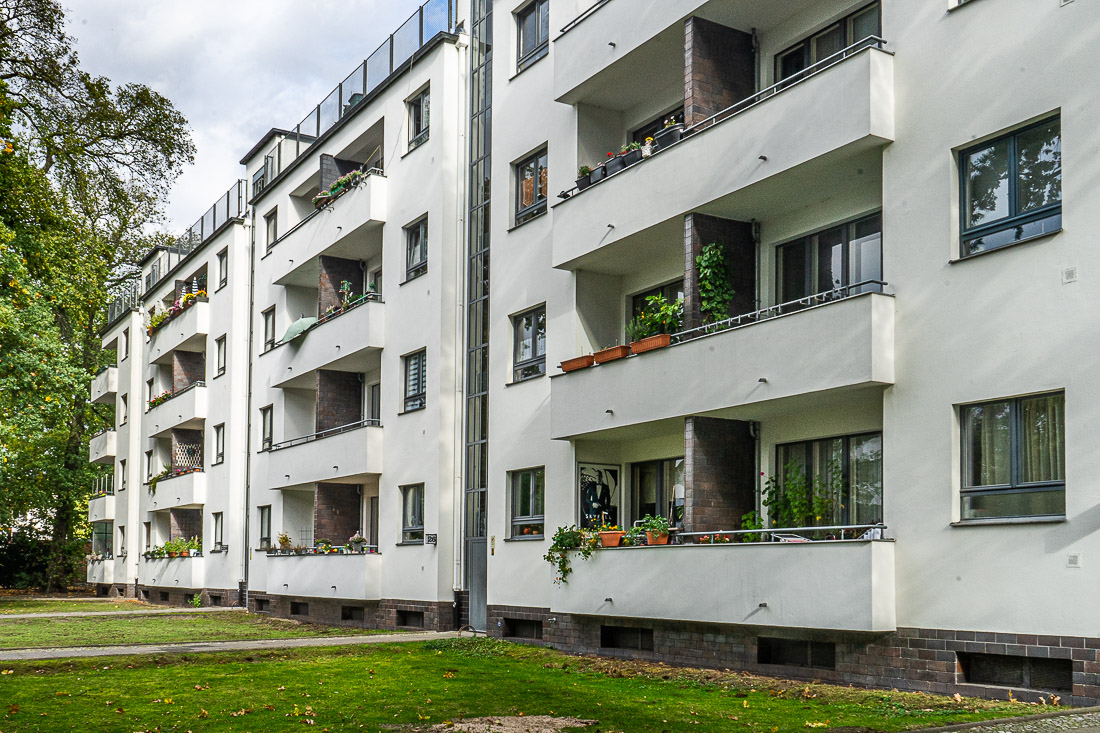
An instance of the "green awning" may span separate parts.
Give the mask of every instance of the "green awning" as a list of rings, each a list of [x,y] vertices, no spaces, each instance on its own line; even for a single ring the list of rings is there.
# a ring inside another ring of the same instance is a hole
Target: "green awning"
[[[287,343],[300,336],[314,324],[318,319],[315,317],[306,317],[298,319],[290,326],[279,343]]]

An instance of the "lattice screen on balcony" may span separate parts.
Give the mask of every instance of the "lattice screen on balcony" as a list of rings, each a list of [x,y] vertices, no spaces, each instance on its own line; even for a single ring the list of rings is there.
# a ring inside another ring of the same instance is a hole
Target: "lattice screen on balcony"
[[[178,441],[173,444],[172,466],[176,469],[199,469],[203,468],[203,448],[202,441]]]

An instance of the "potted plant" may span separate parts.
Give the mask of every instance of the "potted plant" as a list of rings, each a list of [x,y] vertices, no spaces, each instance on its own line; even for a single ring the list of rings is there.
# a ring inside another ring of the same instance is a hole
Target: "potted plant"
[[[621,546],[644,546],[646,543],[645,531],[640,527],[636,526],[632,526],[626,530],[621,540]]]
[[[290,554],[292,547],[292,543],[289,536],[285,531],[277,536],[277,541],[280,554]]]
[[[570,372],[594,365],[594,358],[592,354],[585,355],[565,360],[559,365],[564,372]]]
[[[358,531],[357,533],[349,538],[348,543],[354,552],[362,552],[364,547],[366,544],[366,538],[362,536]]]
[[[647,137],[641,147],[642,157],[647,158],[651,156],[656,149],[655,142],[653,137]]]
[[[606,176],[610,176],[622,170],[627,165],[621,156],[613,152],[608,152],[607,155],[608,159],[606,160],[604,165]]]
[[[619,547],[625,533],[620,526],[612,524],[603,524],[597,529],[599,536],[601,547]]]
[[[642,146],[639,142],[630,142],[622,147],[620,154],[620,158],[623,162],[625,168],[641,161],[643,157]]]
[[[663,129],[657,132],[654,136],[654,141],[658,150],[661,150],[680,141],[682,138],[684,127],[684,123],[677,120],[673,117],[666,120]]]
[[[557,572],[554,583],[559,584],[567,582],[567,577],[572,571],[570,560],[570,552],[576,552],[585,560],[590,559],[596,538],[586,531],[574,525],[569,525],[557,529],[552,539],[552,544],[543,558],[556,568]]]
[[[576,181],[577,188],[582,191],[591,185],[591,176],[592,170],[589,166],[583,165],[579,167],[578,174]]]
[[[604,163],[600,164],[591,168],[590,175],[590,182],[594,184],[605,178],[607,174]]]
[[[665,517],[661,516],[655,517],[651,515],[646,515],[639,524],[640,528],[645,531],[647,544],[652,545],[664,545],[668,544],[669,534],[669,522]]]
[[[594,353],[593,358],[596,364],[600,364],[619,359],[624,358],[630,354],[630,347],[626,345],[621,345],[616,344],[606,347]]]
[[[671,342],[671,335],[682,327],[683,305],[682,299],[668,301],[662,294],[647,296],[645,306],[640,314],[633,319],[627,327],[627,335],[630,341],[631,352],[636,355],[648,351],[669,346]]]

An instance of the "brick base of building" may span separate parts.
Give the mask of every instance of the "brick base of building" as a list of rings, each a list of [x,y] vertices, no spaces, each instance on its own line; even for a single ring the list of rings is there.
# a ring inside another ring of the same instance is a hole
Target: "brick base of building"
[[[115,583],[113,584],[94,584],[94,592],[97,597],[108,598],[126,598],[130,599],[135,598],[135,590],[133,584],[123,584]]]
[[[377,601],[366,601],[289,596],[251,592],[248,597],[248,610],[303,622],[356,628],[400,630],[419,629],[431,631],[449,631],[455,629],[456,603],[447,601],[435,602],[388,599]]]
[[[1100,704],[1100,638],[1019,634],[955,630],[900,628],[894,633],[878,634],[781,629],[751,629],[730,625],[557,614],[545,608],[489,606],[489,636],[553,647],[565,652],[661,662],[683,666],[731,669],[763,675],[873,688],[1002,699],[1014,698],[1034,703],[1055,693],[1063,705],[1088,706]],[[1032,689],[969,683],[961,660],[972,653],[1049,660],[1064,660],[1072,669],[1072,689]],[[759,663],[761,637],[832,644],[835,662],[831,668]],[[603,626],[641,630],[648,644],[651,630],[652,649],[609,648],[601,645]],[[542,638],[515,636],[514,629],[531,630],[532,621]]]
[[[203,600],[203,605],[209,605],[206,589],[170,588],[156,586],[138,585],[136,598],[153,604],[177,606],[190,606],[194,597],[199,595]],[[211,590],[216,594],[220,592],[217,590]],[[232,594],[236,594],[235,588]]]

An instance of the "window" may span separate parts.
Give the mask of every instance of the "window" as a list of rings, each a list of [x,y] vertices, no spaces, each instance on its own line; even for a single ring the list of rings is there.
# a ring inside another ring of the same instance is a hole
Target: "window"
[[[647,304],[647,298],[654,296],[663,296],[667,302],[674,302],[678,300],[682,300],[684,296],[683,279],[679,279],[670,283],[636,294],[632,298],[631,318],[638,316],[643,312]]]
[[[1071,692],[1073,685],[1073,662],[1069,659],[1050,659],[1008,655],[956,652],[964,681],[968,683],[1030,689],[1051,690]]]
[[[615,626],[600,626],[600,647],[605,648],[627,649],[641,651],[652,651],[654,647],[654,631],[650,628],[642,628]]]
[[[219,284],[219,288],[226,286],[228,279],[228,248],[218,253],[217,258]]]
[[[871,37],[879,36],[881,32],[881,13],[879,3],[875,2],[831,25],[776,56],[775,73],[777,83],[797,74],[812,65],[830,58],[847,48]]]
[[[539,468],[510,472],[509,477],[511,496],[511,538],[532,537],[542,537],[544,533],[544,468]]]
[[[271,505],[258,506],[259,518],[259,549],[266,550],[272,548],[271,534]]]
[[[407,261],[406,282],[426,273],[428,256],[428,221],[426,217],[405,228],[407,251]]]
[[[409,150],[411,151],[429,139],[429,128],[430,116],[429,112],[430,88],[426,88],[407,103],[409,116]]]
[[[266,451],[272,449],[273,439],[273,407],[269,405],[260,409],[261,422],[262,426],[262,450]]]
[[[275,345],[275,309],[273,305],[262,313],[263,320],[264,342],[264,351],[271,350]]]
[[[405,412],[421,409],[426,406],[426,351],[422,350],[404,357],[405,377],[405,393],[404,408]]]
[[[788,303],[817,294],[840,290],[842,296],[881,291],[882,253],[881,216],[877,214],[848,223],[839,225],[777,247],[777,287],[780,303]]]
[[[524,70],[538,60],[547,55],[549,47],[549,0],[535,0],[515,14],[518,31],[518,57],[517,66],[519,71]]]
[[[835,669],[835,643],[764,637],[757,637],[757,660],[759,664],[769,664],[789,666],[810,667],[826,669]]]
[[[153,475],[153,451],[145,451],[145,465],[146,481],[150,480]]]
[[[143,522],[144,536],[144,550],[149,550],[152,546],[152,529],[151,522]]]
[[[274,246],[278,239],[278,230],[277,221],[277,207],[264,217],[266,237],[266,246],[269,251]]]
[[[964,406],[960,408],[962,443],[962,520],[1002,517],[1061,516],[1065,515],[1065,459],[1064,392],[1054,393]]]
[[[777,446],[778,477],[781,494],[802,493],[804,506],[812,507],[809,518],[791,515],[781,506],[773,507],[772,526],[828,526],[878,524],[883,520],[882,501],[883,480],[882,465],[882,433],[876,432],[793,443]]]
[[[632,521],[638,521],[647,515],[668,517],[673,526],[682,526],[685,495],[684,458],[677,458],[632,464]]]
[[[126,535],[124,526],[118,526],[118,541],[119,553],[122,557],[126,555]]]
[[[214,463],[215,465],[224,462],[224,450],[225,428],[225,424],[221,424],[214,426],[214,438],[215,458]]]
[[[547,164],[547,148],[542,150],[527,158],[516,165],[517,190],[516,197],[516,222],[517,226],[546,212],[547,208],[548,171]]]
[[[146,381],[147,393],[146,402],[152,401],[155,395],[154,393],[155,391],[154,382],[153,378]]]
[[[381,297],[383,293],[382,274],[382,268],[378,268],[378,269],[371,271],[368,276],[368,292],[374,294],[379,297]]]
[[[125,425],[128,420],[128,395],[123,394],[120,398],[119,414],[119,425]]]
[[[125,360],[129,356],[130,348],[130,329],[125,327],[122,337],[122,355],[121,360]]]
[[[226,337],[224,335],[216,339],[216,376],[220,376],[226,373]]]
[[[102,522],[93,522],[92,553],[98,555],[103,555],[107,557],[111,557],[113,553],[112,549],[113,523],[109,521]]]
[[[969,148],[960,152],[961,192],[962,196],[961,257],[971,255],[1041,236],[1061,229],[1061,174],[1060,119],[1056,117],[992,141]]]
[[[381,392],[380,383],[369,384],[367,391],[367,408],[366,413],[369,420],[376,424],[380,424]]]
[[[546,320],[545,305],[517,316],[513,318],[514,336],[514,381],[519,381],[545,374],[546,332]]]
[[[212,512],[214,540],[214,550],[220,550],[223,548],[223,512]]]
[[[651,138],[666,127],[666,123],[671,120],[674,124],[678,123],[683,124],[685,119],[684,112],[684,107],[681,105],[675,109],[652,120],[641,127],[637,128],[631,135],[631,141],[644,145],[647,138]]]
[[[402,494],[402,543],[422,543],[424,539],[424,484],[419,484],[399,487]]]
[[[253,173],[252,182],[253,196],[260,194],[264,189],[266,182],[266,166]]]
[[[127,463],[126,459],[120,459],[119,464],[119,473],[120,477],[119,484],[119,491],[126,491],[128,483],[127,476]]]

